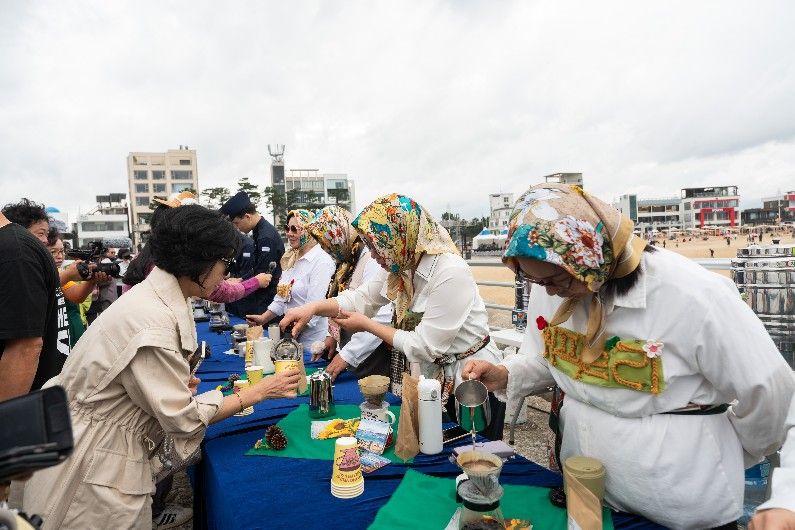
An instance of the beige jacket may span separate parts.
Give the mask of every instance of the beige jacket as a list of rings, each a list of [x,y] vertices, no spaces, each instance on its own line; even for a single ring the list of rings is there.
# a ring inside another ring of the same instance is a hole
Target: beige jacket
[[[50,380],[45,386],[64,385],[70,402],[75,446],[72,456],[61,465],[36,473],[25,487],[24,507],[27,512],[43,515],[45,529],[128,528],[151,528],[151,494],[154,488],[150,458],[153,450],[166,433],[174,437],[176,449],[186,458],[199,446],[207,425],[221,405],[224,396],[217,390],[193,397],[187,385],[190,374],[185,357],[196,349],[196,334],[192,314],[174,276],[155,268],[146,280],[133,288],[105,311],[88,329],[73,349],[60,375]]]

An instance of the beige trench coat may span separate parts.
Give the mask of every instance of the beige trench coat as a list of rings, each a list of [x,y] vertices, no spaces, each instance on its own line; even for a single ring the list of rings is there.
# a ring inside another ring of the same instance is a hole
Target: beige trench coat
[[[185,458],[199,446],[208,423],[221,405],[224,396],[217,390],[193,397],[187,385],[190,374],[185,357],[196,349],[196,334],[192,314],[174,276],[155,268],[146,280],[132,289],[113,304],[91,325],[72,351],[60,375],[47,382],[46,386],[63,385],[70,401],[75,445],[73,455],[61,465],[36,473],[26,485],[23,506],[28,513],[43,515],[45,529],[151,528],[151,494],[154,490],[150,453],[166,433],[174,436],[175,448]]]

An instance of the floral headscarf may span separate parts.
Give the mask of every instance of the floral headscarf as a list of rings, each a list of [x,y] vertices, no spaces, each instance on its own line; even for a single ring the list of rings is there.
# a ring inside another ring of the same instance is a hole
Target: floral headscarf
[[[458,254],[458,250],[446,230],[435,221],[429,213],[411,198],[393,193],[379,198],[365,208],[351,224],[363,236],[366,244],[384,260],[389,270],[387,297],[395,303],[396,321],[399,325],[403,320],[413,297],[413,272],[424,254],[436,254],[449,253]]]
[[[327,297],[333,297],[347,288],[360,255],[363,242],[352,226],[353,214],[340,206],[332,205],[319,210],[314,219],[305,226],[305,230],[318,241],[319,245],[334,259],[337,265],[337,269],[328,289]]]
[[[601,354],[603,326],[603,311],[597,292],[607,280],[627,276],[638,267],[646,241],[633,235],[634,223],[614,208],[576,186],[561,184],[540,184],[532,187],[519,198],[510,217],[509,226],[509,242],[502,261],[511,266],[514,257],[528,257],[560,266],[576,279],[585,283],[590,291],[594,293],[591,297],[586,343],[589,353],[583,352],[585,362],[590,362]],[[560,306],[550,325],[557,325],[568,320],[581,298],[569,298]]]
[[[317,243],[307,232],[305,229],[299,240],[299,248],[294,249],[292,248],[288,249],[281,258],[280,263],[283,271],[291,269],[294,266],[298,259],[299,252],[306,249],[307,250]],[[288,222],[294,216],[298,219],[301,226],[305,228],[308,223],[314,218],[314,214],[308,210],[302,209],[296,209],[288,212],[287,217]]]

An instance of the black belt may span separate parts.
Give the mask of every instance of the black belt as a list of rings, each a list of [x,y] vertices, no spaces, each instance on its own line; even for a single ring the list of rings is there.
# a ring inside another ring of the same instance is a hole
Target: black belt
[[[682,410],[676,410],[665,412],[662,414],[685,415],[710,415],[721,414],[727,411],[729,407],[729,404],[710,405],[704,405],[697,408]]]

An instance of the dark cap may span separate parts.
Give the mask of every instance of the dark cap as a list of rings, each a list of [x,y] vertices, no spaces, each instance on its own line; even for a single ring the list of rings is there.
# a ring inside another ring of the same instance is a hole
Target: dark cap
[[[238,216],[245,210],[252,207],[253,205],[247,193],[243,191],[240,191],[224,203],[220,209],[221,213],[233,218]]]

